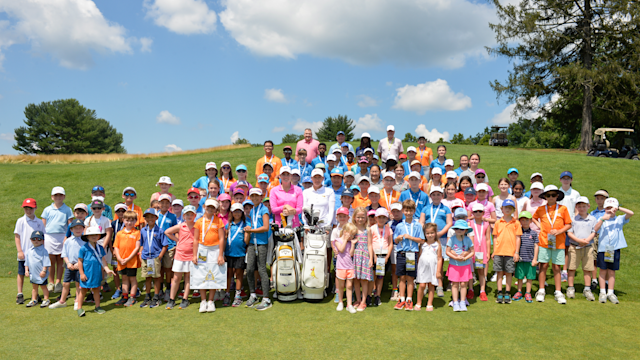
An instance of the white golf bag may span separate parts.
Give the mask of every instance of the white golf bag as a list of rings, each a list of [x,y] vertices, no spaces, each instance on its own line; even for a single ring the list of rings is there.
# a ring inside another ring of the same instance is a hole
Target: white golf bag
[[[321,300],[326,296],[326,290],[329,284],[329,275],[327,267],[327,247],[329,236],[326,230],[318,220],[318,214],[313,212],[313,205],[309,208],[303,209],[307,224],[304,229],[309,231],[304,234],[304,254],[302,262],[302,277],[301,281],[304,299]]]
[[[293,229],[285,224],[281,229],[275,222],[272,226],[274,246],[273,249],[273,262],[271,266],[271,273],[274,284],[275,291],[274,298],[280,301],[295,301],[298,297],[298,292],[300,288],[300,261],[301,255],[297,233],[299,229]],[[287,224],[291,224],[290,220]]]

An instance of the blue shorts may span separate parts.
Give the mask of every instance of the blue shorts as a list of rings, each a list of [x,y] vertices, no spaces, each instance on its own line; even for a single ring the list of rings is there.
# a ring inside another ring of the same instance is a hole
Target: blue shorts
[[[618,271],[620,266],[620,249],[614,251],[614,261],[613,263],[605,262],[604,257],[605,252],[598,252],[597,259],[597,267],[602,270],[609,270]]]
[[[38,284],[32,281],[30,281],[31,284],[35,284],[37,285],[44,286],[48,285],[48,279],[44,279],[42,283],[40,284]]]
[[[64,273],[63,282],[63,283],[80,282],[80,275],[79,270],[73,270],[65,269]]]
[[[18,275],[20,275],[24,276],[26,272],[25,271],[25,261],[18,261]]]
[[[397,261],[396,268],[396,275],[399,276],[407,276],[415,278],[416,276],[417,271],[416,270],[412,271],[407,271],[406,268],[406,256],[404,252],[399,252],[398,254],[397,252],[396,263]],[[417,258],[416,260],[416,268],[417,266]],[[417,257],[417,252],[416,254],[416,259]]]

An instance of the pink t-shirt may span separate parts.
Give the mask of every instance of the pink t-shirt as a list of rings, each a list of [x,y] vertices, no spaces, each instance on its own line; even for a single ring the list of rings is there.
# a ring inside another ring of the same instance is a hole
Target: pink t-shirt
[[[477,200],[470,203],[466,208],[468,212],[472,213],[472,208],[475,203],[479,203],[483,205],[484,207],[484,214],[483,219],[490,219],[491,217],[491,213],[495,211],[495,207],[492,203],[485,199],[484,201],[479,201]]]
[[[355,269],[352,257],[350,256],[351,243],[352,242],[348,241],[345,248],[344,252],[338,252],[336,256],[336,263],[335,270],[353,270]],[[338,243],[342,245],[343,241],[340,237],[334,240],[333,239],[335,249],[337,249]]]
[[[189,230],[187,223],[183,222],[180,226],[178,236],[178,240],[177,244],[175,248],[175,260],[182,261],[192,261],[193,259],[194,229]]]
[[[309,143],[308,141],[307,143],[305,139],[303,139],[297,142],[295,155],[296,154],[297,155],[299,149],[305,149],[307,152],[306,163],[311,163],[311,161],[317,157],[319,153],[318,152],[319,141],[315,139],[312,139]]]
[[[487,184],[488,188],[488,192],[487,190],[488,195],[487,198],[493,198],[494,194],[494,193],[491,186]],[[478,188],[477,187],[477,185],[475,182],[473,185],[474,189]]]
[[[468,222],[471,227],[473,231],[474,237],[474,252],[483,252],[483,263],[487,264],[489,260],[488,251],[486,244],[486,234],[487,228],[491,225],[487,222],[483,221],[481,225],[476,224],[475,220],[473,219]]]
[[[393,240],[393,236],[392,231],[389,225],[385,225],[383,230],[380,230],[377,224],[370,227],[372,238],[373,249],[375,254],[387,254],[389,245]]]
[[[289,205],[296,209],[296,216],[293,216],[293,227],[299,226],[300,224],[298,215],[302,213],[303,199],[302,189],[298,186],[290,185],[289,191],[284,191],[282,185],[279,185],[271,189],[269,196],[272,214],[274,215],[274,219],[277,224],[281,225],[281,214],[285,205]]]

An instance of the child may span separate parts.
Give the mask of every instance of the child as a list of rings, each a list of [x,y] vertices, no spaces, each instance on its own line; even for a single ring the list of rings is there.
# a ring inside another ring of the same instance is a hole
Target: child
[[[467,283],[472,277],[470,265],[471,259],[474,255],[474,250],[473,241],[466,235],[472,230],[465,220],[458,220],[452,227],[456,232],[455,236],[448,240],[446,250],[447,254],[450,259],[450,264],[447,271],[448,280],[453,283],[452,290],[453,312],[463,311],[467,311],[467,306],[465,301],[467,289]],[[457,291],[460,286],[460,293]]]
[[[339,237],[332,239],[331,243],[337,258],[335,266],[336,272],[336,284],[337,290],[336,294],[338,301],[337,311],[343,311],[343,293],[345,289],[345,281],[346,283],[347,311],[354,315],[357,311],[352,304],[353,280],[355,277],[355,266],[353,260],[356,245],[358,240],[356,236],[357,232],[356,226],[352,223],[345,223],[340,232]],[[343,221],[346,216],[343,215]]]
[[[473,218],[468,222],[473,230],[474,249],[475,251],[474,262],[473,266],[476,270],[480,285],[480,293],[479,297],[481,301],[488,301],[486,293],[486,269],[488,266],[489,257],[489,252],[491,241],[491,226],[484,218],[484,205],[477,203],[472,206]]]
[[[61,292],[63,288],[61,282],[63,271],[63,260],[61,256],[62,248],[68,224],[70,223],[73,216],[71,209],[64,203],[65,197],[65,192],[64,188],[57,186],[52,189],[51,197],[54,202],[49,206],[45,208],[41,216],[45,227],[45,240],[44,245],[50,259],[51,264],[51,268],[48,274],[48,280],[47,289],[51,292]]]
[[[94,312],[98,314],[103,314],[106,312],[100,306],[100,287],[103,276],[103,270],[106,274],[114,275],[114,272],[108,268],[105,258],[106,253],[103,247],[97,241],[104,237],[105,233],[99,227],[92,227],[85,230],[85,234],[81,237],[87,243],[79,250],[78,260],[80,276],[80,295],[77,300],[78,304],[78,308],[77,312],[79,317],[86,316],[82,306],[88,289],[90,289],[93,295],[95,303],[95,308]]]
[[[510,188],[512,189],[518,179],[519,175],[519,170],[518,172],[517,168],[509,168],[507,172],[508,182],[509,180]]]
[[[410,188],[402,192],[400,196],[398,201],[401,203],[406,200],[411,199],[415,202],[417,211],[414,214],[414,220],[420,220],[421,212],[422,208],[426,205],[430,203],[429,196],[425,192],[420,189],[421,177],[419,173],[414,171],[409,174],[407,178]]]
[[[414,280],[416,276],[416,255],[419,251],[419,247],[424,241],[424,233],[419,222],[414,219],[414,213],[416,210],[416,205],[413,200],[409,199],[402,202],[403,212],[405,219],[403,223],[397,225],[394,234],[394,243],[399,245],[397,247],[396,264],[396,275],[400,276],[399,291],[399,300],[393,309],[413,311],[413,304],[412,297],[414,286]]]
[[[124,203],[117,203],[114,208],[116,219],[111,222],[111,227],[113,230],[111,245],[111,249],[107,249],[114,253],[113,246],[117,233],[124,228],[124,223],[122,219],[127,208]],[[117,271],[118,263],[117,259],[114,255],[111,262],[112,268],[115,274],[114,277],[114,283],[116,287],[116,291],[114,293],[111,298],[116,299],[122,296],[122,292],[120,279],[119,275]]]
[[[213,258],[217,253],[217,259],[218,265],[224,265],[224,241],[225,235],[223,222],[217,215],[220,204],[215,198],[206,199],[205,206],[205,213],[203,217],[194,224],[193,256],[192,260],[194,265],[198,265],[199,247],[201,255],[207,258]],[[199,310],[200,313],[215,311],[214,296],[216,291],[212,289],[208,290],[209,294],[207,299],[207,289],[202,289],[201,298],[201,302]]]
[[[431,203],[423,207],[421,212],[420,219],[421,228],[426,223],[436,223],[438,226],[438,237],[440,240],[442,246],[445,247],[447,242],[447,233],[453,222],[451,210],[447,207],[441,204],[443,197],[443,190],[439,187],[432,187],[430,193]],[[437,292],[437,297],[444,297],[443,283],[443,279],[440,277]],[[449,259],[446,253],[443,256],[443,261],[448,261]]]
[[[392,301],[398,301],[399,297],[398,284],[398,277],[396,274],[396,268],[397,246],[394,242],[393,252],[391,256],[392,287],[392,295],[390,299]],[[394,232],[398,224],[402,223],[404,215],[402,211],[402,203],[398,202],[391,205],[391,216],[392,220],[389,222],[391,230]],[[414,219],[415,221],[415,214]]]
[[[521,242],[522,229],[519,222],[513,216],[516,209],[515,202],[511,199],[503,200],[501,209],[503,217],[497,221],[493,229],[494,241],[494,247],[492,255],[494,271],[497,273],[497,278],[500,279],[506,275],[506,294],[502,294],[502,282],[497,280],[497,287],[498,293],[496,302],[500,304],[504,303],[511,304],[511,278],[515,270],[515,263],[519,261],[519,254]]]
[[[433,187],[438,187],[442,188],[444,185],[442,182],[442,171],[440,167],[436,167],[431,170],[431,179],[426,185],[423,189],[425,192],[430,193],[430,189]],[[438,160],[434,160],[434,162],[436,161]]]
[[[171,205],[172,213],[176,215],[176,219],[178,223],[179,224],[180,224],[184,221],[183,217],[182,212],[184,208],[184,204],[182,200],[180,199],[177,199],[173,200]]]
[[[137,220],[137,213],[128,209],[124,214],[120,215],[123,221],[124,228],[117,233],[113,245],[115,257],[117,261],[117,269],[122,278],[122,288],[121,293],[123,297],[114,304],[117,306],[124,306],[129,307],[135,304],[138,292],[137,275],[137,271],[141,266],[139,254],[141,246],[141,232],[134,227]],[[149,291],[150,286],[146,287]]]
[[[370,227],[368,233],[375,256],[375,284],[373,284],[375,291],[375,298],[372,298],[368,305],[371,306],[377,306],[381,305],[380,297],[382,289],[386,265],[393,251],[393,234],[388,223],[389,217],[389,213],[386,208],[382,207],[377,209],[375,214],[376,224]]]
[[[253,209],[254,205],[252,201],[247,199],[248,200],[246,200],[242,202],[243,208],[245,214],[245,218],[250,218],[250,214],[252,209]]]
[[[227,226],[228,223],[231,217],[230,211],[231,203],[232,203],[231,198],[228,194],[224,193],[220,194],[217,199],[220,203],[220,210],[218,214],[218,216],[222,219],[225,226]]]
[[[452,221],[454,223],[459,220],[467,221],[468,216],[466,210],[460,207],[455,207],[457,208],[452,209],[452,213],[453,217]],[[475,294],[473,294],[473,279],[469,280],[469,284],[467,292],[467,298],[472,299]],[[446,239],[447,243],[451,238],[455,237],[455,229],[451,228],[447,231]],[[447,288],[447,291],[451,291],[452,284],[450,281]],[[453,302],[452,300],[448,306],[453,306]],[[470,239],[474,235],[471,231]],[[472,272],[473,277],[473,269]],[[457,290],[460,291],[460,289]]]
[[[42,288],[44,299],[41,304],[41,309],[50,305],[49,296],[49,291],[47,287],[47,277],[51,263],[49,255],[43,245],[44,239],[45,241],[44,234],[40,231],[35,231],[29,236],[33,246],[25,253],[25,276],[28,276],[32,285],[32,296],[31,300],[25,307],[31,307],[36,306],[40,298],[38,292],[38,287]]]
[[[353,259],[355,272],[355,279],[354,283],[356,295],[356,304],[353,304],[357,311],[364,311],[367,305],[365,296],[369,294],[368,289],[369,282],[373,280],[373,273],[372,268],[374,255],[371,240],[368,236],[368,230],[367,213],[365,208],[359,207],[354,210],[353,218],[352,222],[357,229],[355,237],[358,241],[353,245],[355,246]]]
[[[498,185],[500,192],[500,194],[493,197],[492,202],[495,208],[496,214],[496,218],[501,219],[503,215],[502,210],[502,204],[505,200],[510,199],[516,204],[517,200],[514,196],[509,193],[510,189],[510,184],[508,178],[500,178]],[[518,207],[516,206],[514,214],[518,214]]]
[[[517,282],[518,291],[513,297],[514,302],[522,299],[522,289],[523,279],[526,279],[526,292],[524,296],[526,303],[532,303],[531,289],[533,280],[536,276],[537,260],[539,249],[538,243],[539,243],[537,232],[533,231],[530,227],[532,215],[527,211],[522,211],[519,215],[519,221],[522,228],[522,234],[520,238],[519,260],[516,264],[515,275]]]
[[[112,259],[112,254],[110,250],[111,246],[110,247],[113,231],[110,220],[102,215],[104,207],[104,203],[98,199],[91,202],[90,206],[93,212],[91,216],[84,220],[85,228],[94,227],[100,228],[106,235],[97,242],[106,250],[106,258],[107,264],[110,264]],[[105,277],[103,288],[103,292],[111,292]]]
[[[221,176],[219,180],[222,184],[222,193],[230,194],[230,188],[236,181],[233,176],[230,163],[225,161],[221,166]]]
[[[247,245],[247,279],[249,283],[250,296],[246,303],[246,307],[254,307],[258,310],[265,310],[271,307],[272,304],[268,296],[270,288],[269,282],[270,276],[266,269],[267,251],[269,238],[268,234],[269,228],[269,211],[261,201],[263,194],[261,189],[254,188],[250,190],[250,198],[252,203],[256,204],[250,212],[249,217],[250,224],[244,227],[245,237],[245,242]],[[255,287],[256,282],[255,275],[256,268],[260,276],[263,297],[261,304],[256,304],[258,303]]]
[[[190,205],[195,207],[196,209],[196,221],[201,217],[202,217],[204,212],[203,207],[199,204],[201,196],[198,188],[193,187],[188,190],[187,194],[187,198]]]
[[[80,281],[80,275],[78,265],[78,258],[80,249],[87,243],[81,239],[85,227],[84,223],[76,218],[70,225],[72,232],[72,236],[67,238],[63,244],[62,257],[66,267],[63,280],[63,289],[61,295],[60,300],[50,305],[49,308],[53,309],[66,307],[66,303],[67,297],[70,293],[70,286],[72,281],[76,283],[76,292],[80,289],[79,283]],[[74,311],[78,310],[77,296],[74,305]]]
[[[92,188],[91,193],[92,200],[100,200],[105,202],[105,190],[103,186],[97,185]],[[109,205],[105,204],[102,215],[107,218],[111,221],[113,220],[113,213],[111,208]],[[86,216],[92,216],[93,214],[90,208]]]
[[[591,291],[591,273],[594,269],[594,258],[592,249],[595,236],[595,227],[597,222],[596,218],[588,213],[589,207],[589,201],[587,197],[581,195],[576,202],[576,209],[578,213],[573,219],[572,226],[567,232],[570,242],[568,249],[568,278],[567,297],[571,299],[575,298],[575,292],[574,281],[577,268],[581,262],[584,279],[584,287],[583,294],[587,300],[594,302],[595,298]]]
[[[567,209],[571,218],[573,222],[576,212],[575,206],[578,198],[581,196],[579,192],[572,188],[572,182],[573,178],[572,173],[568,171],[563,171],[560,176],[560,180],[562,185],[559,190],[564,194],[564,198],[558,201],[559,205],[564,205]],[[566,282],[568,279],[568,265],[569,261],[568,257],[569,255],[567,250],[565,253],[565,263],[562,270],[561,277],[561,282]],[[569,237],[565,237],[565,248],[568,249],[570,242]]]
[[[598,221],[606,212],[604,208],[604,201],[609,198],[609,194],[605,189],[601,189],[596,192],[594,196],[596,203],[597,207],[590,214],[596,218]],[[591,285],[592,291],[595,291],[598,285],[597,262],[598,246],[599,238],[599,234],[597,231],[593,244],[593,256],[595,260],[594,263],[595,267],[592,273],[592,283]]]
[[[170,288],[170,299],[166,307],[167,310],[174,309],[176,297],[180,286],[180,282],[184,274],[184,295],[179,307],[180,309],[184,309],[189,306],[188,296],[190,289],[190,265],[193,258],[193,252],[195,229],[195,223],[196,207],[189,205],[183,208],[182,216],[185,221],[166,230],[165,235],[177,244],[175,248],[175,256],[172,268],[173,275],[172,284]]]
[[[168,195],[170,197],[170,201],[171,201],[176,198],[169,191],[170,187],[174,186],[169,176],[161,176],[156,184],[156,187],[160,187],[160,191],[152,194],[150,201],[157,200],[159,201],[160,196],[164,194]]]
[[[566,304],[566,300],[564,295],[561,291],[561,266],[563,266],[565,261],[565,232],[571,228],[571,217],[566,207],[556,202],[563,199],[564,193],[560,192],[555,185],[547,185],[540,197],[547,199],[547,204],[543,207],[539,207],[532,218],[540,223],[541,230],[539,234],[540,246],[537,260],[540,265],[539,282],[540,288],[536,294],[536,301],[543,302],[545,295],[545,289],[543,285],[546,279],[546,274],[550,260],[553,264],[553,270],[555,286],[554,298],[560,304]]]
[[[164,278],[164,301],[168,303],[170,296],[170,288],[173,275],[171,269],[172,269],[175,253],[175,249],[176,243],[168,237],[167,239],[168,247],[162,259],[161,282]],[[160,204],[160,210],[158,213],[158,218],[157,222],[160,230],[163,234],[168,229],[178,224],[176,215],[170,212],[171,206],[171,197],[167,194],[163,194],[159,196],[158,200]]]
[[[546,200],[540,197],[544,190],[543,184],[539,182],[535,182],[531,184],[529,192],[530,192],[530,200],[527,204],[525,210],[534,215],[538,208],[547,204]],[[530,227],[539,234],[540,230],[540,223],[536,219],[532,219]]]
[[[87,205],[83,203],[79,203],[74,206],[74,208],[73,213],[75,218],[83,222],[84,224],[84,222],[87,217],[89,212],[91,212],[91,211]],[[71,237],[72,235],[71,227],[70,224],[67,228],[66,237],[67,238]]]
[[[226,229],[227,241],[225,248],[226,252],[225,255],[228,267],[227,276],[227,291],[223,300],[223,306],[239,307],[242,303],[242,299],[241,295],[242,289],[242,284],[244,269],[246,268],[245,259],[247,253],[244,233],[243,229],[248,225],[245,218],[243,208],[241,204],[233,204],[231,207],[231,219],[228,224]],[[233,304],[230,303],[230,298],[231,284],[235,275],[236,284]]]
[[[151,200],[150,205],[149,207],[157,211],[161,210],[160,209],[160,205],[158,201],[159,200]]]
[[[433,171],[435,168],[439,168],[441,173],[440,175],[443,175],[442,174],[445,170],[444,164],[446,160],[446,146],[444,145],[439,145],[437,148],[437,158],[430,162],[431,175],[433,175]]]
[[[336,216],[337,226],[333,228],[331,233],[330,240],[334,256],[333,259],[334,265],[334,269],[336,265],[336,259],[338,252],[335,242],[337,240],[340,238],[342,231],[345,225],[351,220],[350,215],[350,211],[345,207],[339,207],[336,212]],[[334,303],[339,303],[339,294],[336,290],[334,299]],[[336,282],[338,280],[336,277]]]
[[[142,210],[139,206],[134,204],[134,200],[137,198],[137,194],[136,190],[132,187],[126,187],[123,191],[122,196],[125,200],[125,205],[127,206],[127,210],[131,210],[137,213],[137,221],[135,227],[139,229],[143,224],[143,215]]]
[[[401,193],[393,189],[393,187],[396,183],[394,173],[390,171],[386,171],[383,177],[383,182],[384,186],[380,193],[379,205],[383,207],[388,211],[390,210],[390,205],[398,201]]]
[[[437,225],[433,223],[429,223],[424,226],[424,230],[426,241],[422,244],[419,259],[417,275],[416,281],[419,285],[417,296],[417,302],[413,309],[420,312],[423,297],[428,284],[428,298],[426,311],[433,311],[433,301],[435,289],[439,284],[438,280],[442,275],[443,258],[442,257],[442,249],[437,237]]]
[[[248,190],[252,188],[252,185],[248,183],[247,178],[248,173],[246,165],[242,164],[241,164],[236,167],[236,169],[237,181],[230,186],[229,193],[232,194],[235,190],[235,188],[241,184],[242,184],[247,188],[245,189],[248,193]]]
[[[614,198],[608,198],[604,203],[604,207],[606,211],[605,215],[598,220],[595,230],[600,232],[600,236],[598,248],[598,268],[600,269],[599,280],[600,289],[599,302],[604,303],[608,300],[614,304],[620,303],[614,293],[615,277],[615,272],[619,270],[620,264],[620,249],[628,247],[623,232],[623,226],[628,223],[630,219],[634,214],[631,210],[619,206],[618,200]],[[625,214],[616,217],[615,215],[618,210]],[[605,294],[605,287],[609,290]]]
[[[477,191],[477,185],[481,184],[485,184],[487,186],[488,198],[489,199],[491,199],[494,195],[492,188],[488,184],[488,180],[486,174],[486,172],[482,169],[477,169],[475,172],[475,182],[474,186]]]
[[[22,206],[25,215],[19,218],[16,222],[14,231],[18,265],[17,286],[18,292],[16,298],[16,304],[20,305],[24,304],[23,288],[25,273],[25,255],[32,247],[32,243],[30,240],[31,235],[36,231],[44,233],[45,228],[42,220],[35,216],[35,210],[37,207],[36,201],[32,198],[28,198],[23,201]]]
[[[375,216],[376,210],[370,209],[372,210],[368,210],[367,214],[368,220],[368,225],[369,227],[375,225],[376,223]]]
[[[238,203],[243,204],[246,199],[244,190],[239,188],[238,188],[236,189],[235,190],[233,196],[234,203]]]
[[[143,308],[148,306],[152,308],[159,306],[161,302],[161,268],[162,264],[161,260],[167,251],[168,245],[168,241],[164,233],[157,224],[158,215],[156,210],[149,208],[144,212],[145,222],[148,224],[140,230],[141,248],[141,257],[142,261],[141,272],[143,278],[145,278],[146,294],[145,298],[140,307]],[[152,281],[153,279],[154,296],[152,299],[151,295]]]
[[[472,202],[467,206],[467,210],[470,211],[474,203],[481,203],[484,207],[484,219],[491,224],[495,224],[497,218],[495,206],[492,202],[488,200],[489,192],[489,188],[487,184],[479,183],[475,188],[477,196],[476,200]]]

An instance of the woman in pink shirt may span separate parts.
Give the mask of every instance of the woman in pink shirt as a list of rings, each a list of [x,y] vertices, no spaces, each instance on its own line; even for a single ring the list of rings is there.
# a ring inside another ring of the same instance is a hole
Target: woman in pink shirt
[[[301,187],[291,185],[291,170],[287,165],[280,168],[280,178],[281,184],[273,188],[270,193],[270,203],[275,222],[280,225],[282,224],[281,214],[285,217],[289,216],[293,216],[292,226],[296,227],[300,225],[300,223],[298,215],[302,213],[303,203],[303,196]]]

